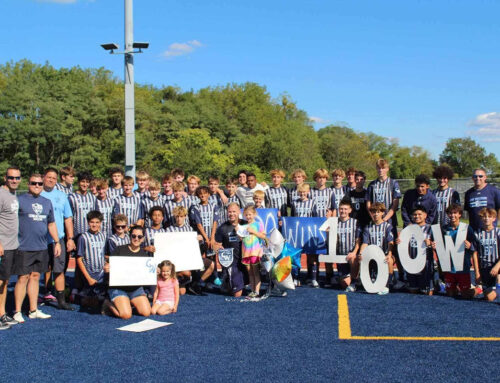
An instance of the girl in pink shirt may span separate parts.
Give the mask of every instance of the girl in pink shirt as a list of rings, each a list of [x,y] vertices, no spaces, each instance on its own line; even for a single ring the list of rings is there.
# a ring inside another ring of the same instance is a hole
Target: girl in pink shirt
[[[151,314],[156,315],[164,315],[177,312],[177,309],[179,301],[179,284],[176,276],[174,264],[167,260],[165,260],[158,265],[160,272],[159,272],[156,290],[154,294],[153,303]]]

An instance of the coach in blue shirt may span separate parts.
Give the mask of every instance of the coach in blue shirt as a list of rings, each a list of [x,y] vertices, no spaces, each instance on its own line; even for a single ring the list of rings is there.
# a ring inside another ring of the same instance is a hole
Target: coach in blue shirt
[[[474,170],[472,178],[475,185],[470,189],[466,191],[464,201],[464,209],[469,213],[469,225],[476,231],[481,229],[481,222],[479,215],[480,210],[484,208],[491,208],[496,210],[499,215],[500,213],[500,190],[494,186],[486,183],[487,178],[486,171],[483,169],[479,168]],[[493,226],[496,227],[498,219],[494,222]]]
[[[437,201],[434,195],[429,191],[430,185],[430,178],[422,173],[415,178],[415,189],[407,190],[404,195],[401,209],[401,213],[403,221],[403,226],[406,227],[412,223],[410,218],[412,213],[415,208],[423,206],[426,210],[427,213],[426,224],[433,224],[437,211]]]

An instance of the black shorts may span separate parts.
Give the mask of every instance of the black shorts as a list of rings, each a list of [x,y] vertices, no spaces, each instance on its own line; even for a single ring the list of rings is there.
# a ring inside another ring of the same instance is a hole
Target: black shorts
[[[0,280],[7,280],[7,282],[12,274],[13,274],[14,270],[14,261],[16,257],[17,251],[18,250],[4,250],[4,254],[0,259]]]
[[[337,263],[337,269],[341,278],[344,279],[350,276],[350,264],[348,263]]]
[[[60,241],[61,251],[61,255],[58,257],[54,257],[54,243],[48,245],[49,263],[50,267],[54,273],[65,273],[69,258],[69,254],[66,252],[66,248],[65,244],[63,240]]]
[[[48,271],[48,260],[49,258],[47,250],[35,251],[26,251],[18,250],[14,263],[15,265],[15,275],[27,275],[33,272],[43,273]]]
[[[496,277],[491,276],[490,272],[493,267],[492,265],[491,267],[487,268],[480,268],[480,272],[483,289],[486,293],[496,288]]]
[[[222,267],[222,272],[223,280],[227,283],[230,290],[233,294],[239,291],[243,290],[244,286],[245,286],[244,281],[244,271],[245,267],[240,261],[235,259],[230,267],[226,268],[227,267]]]

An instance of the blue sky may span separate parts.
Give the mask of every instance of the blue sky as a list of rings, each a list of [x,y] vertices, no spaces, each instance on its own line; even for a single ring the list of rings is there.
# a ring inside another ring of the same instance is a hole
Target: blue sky
[[[134,5],[134,41],[150,41],[150,49],[135,58],[136,82],[156,85],[175,85],[185,90],[250,81],[265,85],[274,98],[286,92],[314,120],[317,129],[329,124],[340,123],[359,131],[371,131],[380,135],[398,138],[402,145],[421,145],[437,158],[448,138],[470,136],[500,158],[500,38],[500,2],[479,0],[388,1],[366,0],[338,1],[252,0],[203,1],[135,0]],[[47,61],[56,67],[105,67],[121,78],[123,74],[123,58],[105,53],[99,44],[109,42],[124,43],[124,1],[118,0],[2,0],[0,31],[0,63],[26,58],[42,64]]]

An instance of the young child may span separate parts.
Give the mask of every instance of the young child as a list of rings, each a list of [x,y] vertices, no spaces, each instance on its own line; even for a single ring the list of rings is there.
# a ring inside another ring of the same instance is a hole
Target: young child
[[[253,205],[249,205],[244,208],[243,214],[248,224],[247,230],[249,234],[248,236],[242,238],[242,264],[246,265],[248,272],[252,291],[248,296],[252,298],[258,297],[260,292],[260,273],[259,266],[263,251],[262,241],[266,239],[266,236],[264,226],[259,222],[255,220],[257,213],[255,208]]]
[[[124,173],[123,169],[119,168],[120,167],[116,167],[111,169],[110,168],[109,175],[111,183],[111,187],[108,190],[108,197],[112,199],[119,196],[123,194],[123,190],[122,183],[125,174]]]
[[[452,263],[450,272],[444,272],[444,277],[446,293],[448,296],[455,297],[459,294],[465,299],[472,299],[476,294],[474,288],[471,288],[471,277],[470,272],[472,255],[474,248],[471,246],[474,241],[474,234],[472,228],[467,224],[467,229],[468,231],[464,245],[465,249],[463,271],[455,271],[454,265]],[[446,223],[443,222],[441,229],[443,236],[449,235],[455,244],[462,213],[462,208],[460,204],[453,203],[447,207],[446,212],[447,216]],[[435,244],[432,245],[435,249]]]
[[[366,209],[366,190],[364,186],[366,180],[366,176],[364,172],[358,171],[355,176],[356,182],[356,188],[349,191],[346,197],[350,200],[352,209],[351,217],[357,219],[359,225],[362,229],[370,222],[370,218],[367,210]]]
[[[138,171],[136,173],[137,189],[132,193],[142,199],[143,199],[150,196],[149,189],[149,187],[150,177],[148,173],[144,171]],[[158,192],[159,194],[159,189]]]
[[[140,207],[141,197],[133,193],[134,181],[132,177],[126,176],[123,181],[123,194],[119,196],[114,199],[113,216],[119,214],[124,214],[128,219],[128,226],[137,225],[141,226],[145,223],[140,217]]]
[[[340,276],[340,286],[348,292],[352,292],[356,291],[356,286],[354,282],[358,276],[359,268],[359,263],[357,255],[360,247],[361,239],[361,229],[356,219],[349,216],[352,210],[350,202],[346,199],[342,199],[339,204],[338,209],[339,214],[337,232],[337,247],[336,251],[337,255],[346,255],[347,263],[339,263],[337,266]]]
[[[109,187],[107,181],[103,179],[99,179],[96,184],[97,196],[95,206],[95,210],[99,211],[103,216],[102,224],[101,229],[102,233],[107,237],[111,236],[113,232],[112,229],[112,216],[114,204],[114,200],[110,198],[108,191]]]
[[[218,207],[209,203],[209,189],[205,186],[200,186],[195,193],[200,200],[200,203],[196,205],[192,205],[189,210],[189,219],[192,227],[196,229],[198,233],[202,236],[203,240],[200,245],[200,249],[203,256],[205,256],[215,262],[215,258],[216,256],[213,249],[215,233],[218,225]],[[223,283],[218,276],[216,268],[214,268],[214,285],[219,286]]]
[[[380,202],[375,202],[370,207],[370,214],[372,218],[372,223],[365,227],[362,236],[362,244],[360,250],[360,254],[357,261],[361,262],[363,253],[367,246],[372,244],[381,248],[385,255],[385,260],[388,266],[389,274],[389,285],[393,280],[393,272],[394,266],[393,253],[394,241],[392,225],[388,222],[383,220],[383,218],[386,213],[386,209],[384,204]],[[382,291],[377,294],[381,295],[389,294],[389,288],[385,287]]]
[[[89,172],[82,172],[77,175],[78,181],[78,190],[68,196],[69,201],[73,214],[74,235],[77,241],[78,236],[88,231],[88,227],[87,214],[94,209],[96,197],[88,191],[90,183],[93,177]]]
[[[310,198],[309,200],[310,188],[308,184],[302,183],[297,187],[298,197],[292,204],[291,216],[296,217],[313,217],[317,216],[316,202]],[[318,258],[318,254],[307,254],[307,283],[313,287],[318,289],[319,285],[317,280],[319,275]],[[299,275],[300,277],[300,269],[295,271],[294,272],[294,282],[296,286],[300,286]]]
[[[433,288],[432,284],[433,276],[433,259],[432,236],[431,225],[426,223],[427,213],[426,208],[422,205],[414,208],[411,214],[411,219],[412,223],[420,227],[424,235],[426,247],[426,261],[424,269],[418,273],[414,274],[407,272],[408,288],[409,292],[415,294],[420,292],[425,295],[433,295]],[[417,257],[419,243],[412,237],[409,244],[409,254],[412,259]],[[400,238],[398,237],[395,244],[400,244]]]
[[[449,166],[443,165],[438,167],[433,171],[433,176],[436,180],[438,184],[438,187],[432,191],[437,201],[437,213],[434,222],[443,225],[448,223],[448,219],[447,208],[452,204],[456,204],[460,205],[460,197],[457,191],[449,186],[449,181],[453,178],[454,174],[453,170]]]
[[[177,312],[179,301],[179,283],[176,276],[174,264],[167,260],[163,260],[158,266],[160,272],[159,272],[157,284],[153,299],[153,303],[151,311],[151,315],[164,315]]]
[[[108,256],[113,253],[115,249],[119,246],[125,245],[130,243],[130,238],[127,232],[127,223],[128,221],[126,216],[122,214],[117,214],[112,218],[114,233],[106,239],[106,247],[105,254]]]
[[[238,185],[238,180],[234,178],[230,178],[226,181],[227,201],[225,204],[224,202],[224,207],[219,211],[220,215],[220,223],[222,224],[228,220],[227,210],[230,203],[236,203],[241,208],[242,204],[239,198],[236,194],[236,192]]]
[[[188,211],[192,204],[190,199],[184,197],[185,192],[184,191],[184,184],[180,182],[175,181],[172,185],[173,192],[174,194],[174,198],[170,200],[165,201],[164,207],[165,217],[165,226],[175,225],[175,218],[173,214],[174,207],[181,206],[187,209]]]
[[[170,200],[174,198],[172,187],[173,179],[170,173],[166,173],[162,178],[162,182],[161,180],[163,190],[160,196],[164,201]]]
[[[331,208],[333,211],[333,216],[337,216],[337,212],[338,206],[340,202],[349,191],[349,187],[345,185],[342,185],[342,182],[345,177],[345,172],[341,169],[335,169],[332,173],[332,179],[333,183],[331,188],[332,190],[332,197]]]
[[[156,250],[154,246],[154,237],[156,233],[161,233],[166,231],[163,227],[164,215],[162,206],[154,206],[149,209],[148,216],[151,225],[145,228],[145,238],[143,244],[144,250],[151,254],[149,256],[153,256]]]
[[[347,169],[345,173],[346,175],[347,187],[348,191],[350,191],[356,189],[357,185],[356,180],[356,176],[357,170],[353,167],[351,167]]]
[[[83,280],[84,284],[81,293],[82,301],[82,305],[96,306],[100,302],[104,302],[106,289],[104,281],[104,273],[105,255],[104,253],[106,241],[106,236],[100,231],[103,215],[98,211],[94,210],[87,213],[87,219],[89,227],[88,231],[82,234],[78,239],[77,254],[77,265],[83,276]]]
[[[200,202],[200,201],[196,194],[196,190],[200,185],[200,178],[194,175],[190,175],[187,179],[187,194],[185,197],[190,201],[190,205],[197,204],[201,203]]]
[[[482,284],[484,296],[488,301],[494,301],[497,297],[500,286],[499,276],[500,266],[500,228],[494,226],[497,216],[496,210],[489,208],[482,208],[479,213],[482,225],[482,229],[478,230],[474,233],[474,247],[475,251],[473,256],[476,281],[476,284]]]
[[[278,209],[278,217],[281,223],[281,217],[288,216],[287,206],[288,196],[288,192],[287,188],[281,185],[282,182],[285,177],[285,172],[279,169],[275,169],[270,172],[270,174],[272,181],[272,186],[268,188],[265,192],[265,205],[270,208],[274,208]]]
[[[256,209],[260,209],[264,208],[265,192],[261,190],[256,190],[253,195],[253,198],[254,206]]]
[[[62,168],[61,168],[59,173],[61,182],[60,183],[56,183],[55,188],[58,190],[62,191],[68,195],[72,193],[73,193],[73,184],[75,176],[75,172],[73,168],[70,166],[66,166]]]
[[[288,191],[288,206],[292,208],[294,202],[299,199],[298,193],[298,189],[300,185],[304,184],[307,178],[307,176],[304,170],[300,169],[296,169],[291,175],[292,179],[295,184],[295,187],[294,187]]]
[[[415,188],[406,191],[404,195],[401,210],[401,214],[403,221],[403,226],[406,227],[411,223],[411,216],[416,208],[422,206],[426,212],[426,223],[430,224],[434,223],[437,210],[437,202],[433,193],[429,191],[430,185],[430,181],[429,177],[423,174],[421,174],[416,176],[415,181]]]
[[[163,207],[165,202],[160,193],[160,184],[157,180],[151,179],[149,182],[149,190],[148,188],[149,195],[142,198],[140,202],[140,212],[139,216],[144,222],[146,228],[151,227],[151,219],[149,215],[150,210],[155,206]]]

